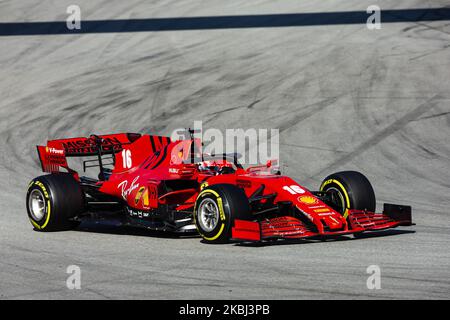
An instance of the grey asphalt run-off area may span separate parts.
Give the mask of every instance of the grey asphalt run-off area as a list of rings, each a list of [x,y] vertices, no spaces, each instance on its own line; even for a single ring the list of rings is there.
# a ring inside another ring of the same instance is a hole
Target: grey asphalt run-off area
[[[450,20],[430,21],[419,19],[384,23],[380,30],[369,30],[364,23],[282,26],[189,30],[0,36],[0,264],[0,299],[215,299],[446,299],[450,298]],[[377,195],[377,209],[381,210],[383,202],[412,205],[415,226],[388,231],[358,239],[348,236],[324,242],[314,241],[285,242],[268,245],[206,245],[197,237],[180,238],[121,227],[114,223],[90,223],[68,232],[39,233],[34,231],[26,216],[25,197],[28,181],[41,174],[35,146],[49,139],[119,132],[137,132],[170,135],[173,129],[192,125],[194,120],[202,120],[204,128],[274,128],[280,131],[280,159],[285,173],[310,189],[317,189],[325,175],[342,170],[360,170],[370,179]],[[79,4],[83,19],[94,21],[186,17],[201,17],[366,11],[373,1],[318,1],[208,0],[164,1],[12,0],[0,2],[0,23],[17,22],[66,21],[68,5]],[[449,0],[381,0],[376,3],[384,10],[450,8]],[[69,290],[66,286],[68,265],[81,267],[81,290]],[[381,272],[381,290],[369,290],[366,285],[369,265],[379,265]]]

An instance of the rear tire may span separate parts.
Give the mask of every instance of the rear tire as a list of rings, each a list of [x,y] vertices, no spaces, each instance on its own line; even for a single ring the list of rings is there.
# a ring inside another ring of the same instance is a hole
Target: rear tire
[[[250,208],[248,198],[243,190],[231,184],[218,184],[206,188],[201,191],[197,198],[193,214],[194,222],[200,235],[201,235],[205,242],[210,243],[228,243],[231,237],[231,230],[235,219],[251,220]]]
[[[368,179],[361,173],[354,171],[342,171],[330,175],[324,179],[320,187],[320,191],[324,191],[330,194],[333,200],[333,208],[347,218],[348,214],[348,210],[352,209],[361,210],[366,210],[374,212],[376,208],[376,200],[374,191]]]
[[[72,229],[79,225],[79,222],[72,219],[85,211],[85,206],[84,195],[78,182],[74,179],[72,175],[67,173],[55,173],[38,177],[32,180],[29,185],[26,200],[27,212],[31,223],[37,231],[59,231]]]

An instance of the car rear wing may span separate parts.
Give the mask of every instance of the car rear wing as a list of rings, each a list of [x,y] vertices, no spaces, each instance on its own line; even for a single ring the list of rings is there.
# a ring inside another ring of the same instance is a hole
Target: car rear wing
[[[118,134],[96,135],[92,135],[89,137],[81,137],[53,140],[49,140],[46,146],[37,146],[38,155],[44,172],[59,172],[61,167],[71,171],[67,163],[67,157],[75,157],[98,156],[100,165],[101,167],[101,156],[107,154],[114,154],[121,151],[124,145],[130,144],[141,137],[141,135],[136,133],[120,133]]]

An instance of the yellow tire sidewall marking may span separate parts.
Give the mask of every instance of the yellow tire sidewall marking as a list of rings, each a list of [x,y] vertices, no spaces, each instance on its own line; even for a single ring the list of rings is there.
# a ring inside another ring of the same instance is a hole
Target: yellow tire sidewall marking
[[[345,199],[347,204],[346,207],[345,211],[343,215],[344,218],[348,218],[347,217],[349,213],[350,206],[350,202],[348,194],[342,183],[337,180],[333,179],[329,179],[322,183],[321,188],[320,186],[320,191],[323,191],[324,187],[329,184],[334,183],[340,187],[344,194]]]
[[[41,225],[40,227],[35,221],[30,218],[29,219],[30,221],[35,228],[40,229],[41,229]]]
[[[45,229],[45,228],[48,224],[50,219],[51,209],[50,204],[50,200],[47,200],[47,217],[45,222],[42,226],[41,228],[44,229]]]
[[[209,238],[210,237],[204,237],[205,240],[212,241],[218,238],[222,233],[224,229],[225,225],[225,223],[222,223],[222,224],[218,233],[214,236]]]
[[[48,224],[50,219],[51,210],[51,206],[50,197],[48,192],[43,183],[39,181],[35,181],[33,184],[33,182],[29,184],[29,188],[33,186],[34,185],[38,186],[39,188],[43,193],[47,201],[46,212],[47,216],[45,221],[43,225],[41,226],[37,223],[31,218],[29,218],[33,226],[40,230],[45,229],[45,228]]]
[[[211,237],[207,237],[197,228],[198,229],[197,230],[202,237],[206,240],[211,241],[216,240],[222,234],[225,227],[226,216],[225,215],[223,207],[223,203],[221,198],[219,194],[215,191],[210,189],[206,189],[199,193],[197,199],[204,195],[209,193],[215,196],[218,206],[219,210],[220,218],[222,222],[221,226],[218,232],[215,236]],[[196,218],[196,213],[197,209],[196,204],[194,208],[194,223],[197,227]]]

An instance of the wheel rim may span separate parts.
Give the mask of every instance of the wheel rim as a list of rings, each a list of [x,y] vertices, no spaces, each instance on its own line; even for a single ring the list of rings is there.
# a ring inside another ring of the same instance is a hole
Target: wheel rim
[[[29,205],[29,209],[34,220],[38,221],[42,220],[45,215],[46,210],[46,206],[45,199],[43,194],[40,190],[36,189],[34,189],[30,194],[28,203]]]
[[[209,232],[213,231],[216,227],[219,221],[219,212],[218,207],[215,201],[209,198],[206,198],[200,203],[198,211],[199,213],[199,223],[201,227],[204,231]]]
[[[331,201],[336,207],[337,211],[341,213],[343,215],[346,209],[346,205],[343,194],[342,193],[339,189],[332,187],[331,187],[326,191],[330,193],[331,197]]]

